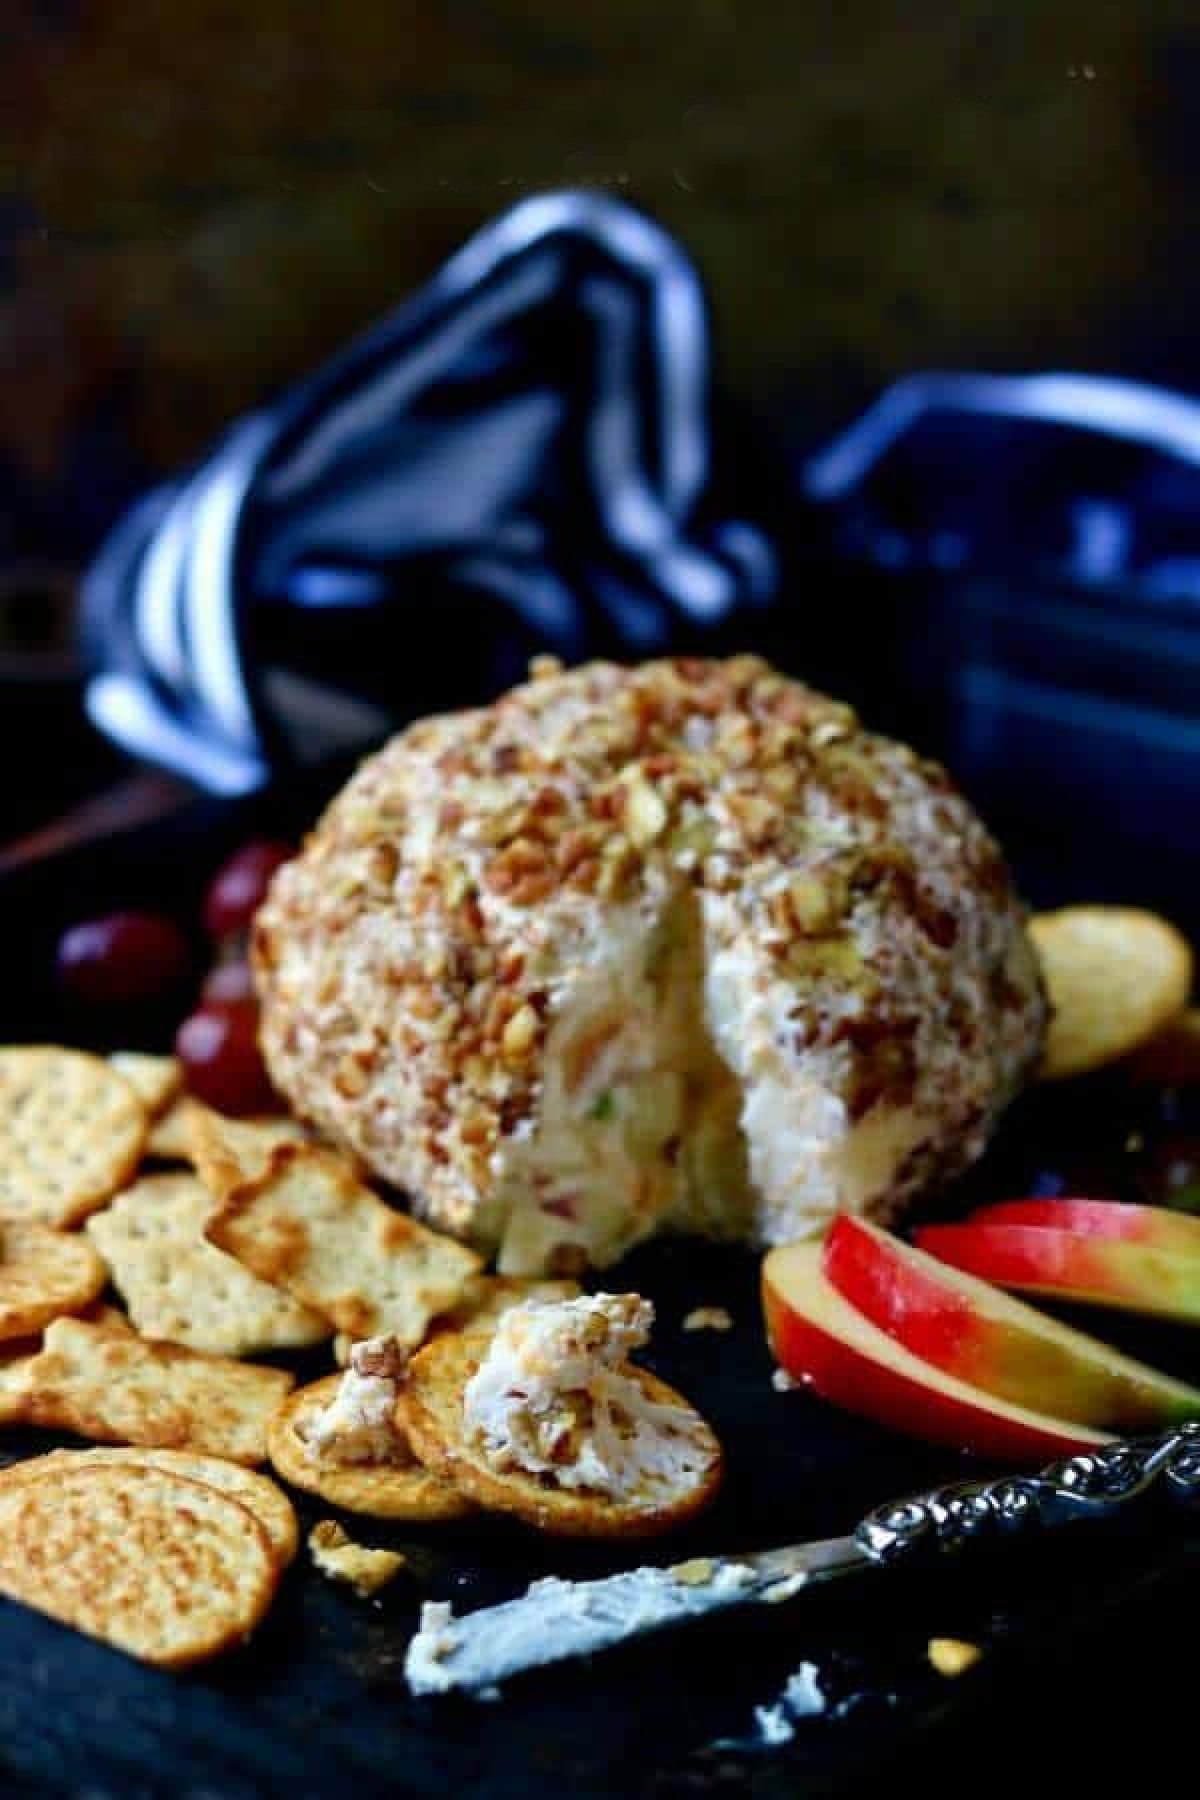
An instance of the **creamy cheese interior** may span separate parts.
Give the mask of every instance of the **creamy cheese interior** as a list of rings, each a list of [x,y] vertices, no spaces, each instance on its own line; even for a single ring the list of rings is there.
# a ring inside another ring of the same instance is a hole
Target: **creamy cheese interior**
[[[646,1343],[653,1318],[652,1304],[636,1295],[599,1294],[561,1302],[528,1302],[504,1313],[484,1360],[464,1391],[463,1416],[467,1433],[495,1468],[549,1477],[560,1487],[588,1490],[618,1500],[648,1502],[685,1487],[707,1467],[711,1451],[703,1424],[690,1409],[652,1401],[626,1362],[628,1353]]]
[[[351,1346],[349,1362],[332,1401],[308,1423],[305,1434],[306,1449],[313,1460],[341,1464],[370,1464],[395,1460],[403,1446],[394,1424],[394,1412],[405,1365],[405,1354],[395,1339],[385,1337],[361,1341]]]
[[[602,949],[589,945],[590,966],[578,973],[548,1041],[541,1103],[531,1133],[505,1151],[491,1215],[501,1221],[498,1268],[505,1273],[571,1272],[608,1264],[660,1228],[778,1243],[819,1232],[838,1208],[860,1212],[889,1187],[909,1150],[927,1135],[930,1123],[910,1108],[880,1105],[853,1121],[838,1090],[845,1086],[837,1052],[785,1053],[793,991],[763,982],[762,967],[745,949],[705,951],[707,913],[719,905],[685,887],[654,912],[632,907],[611,918]]]
[[[928,1136],[931,1122],[911,1106],[880,1101],[859,1119],[852,1119],[845,1098],[848,1058],[835,1048],[816,1047],[800,1054],[782,1049],[792,1034],[796,996],[790,989],[763,981],[761,963],[742,945],[714,952],[704,972],[704,1016],[718,1049],[736,1075],[741,1095],[740,1123],[755,1200],[757,1237],[769,1245],[821,1233],[838,1210],[860,1213],[891,1186],[908,1153]],[[858,997],[849,986],[841,1001],[850,1017]]]
[[[548,1041],[541,1103],[532,1134],[507,1152],[495,1202],[503,1227],[498,1267],[504,1273],[573,1272],[586,1263],[602,1267],[666,1223],[684,1229],[745,1235],[753,1210],[737,1083],[717,1051],[705,1016],[701,913],[696,897],[689,888],[652,911],[636,906],[613,911],[602,946],[589,946],[590,965],[578,973]]]

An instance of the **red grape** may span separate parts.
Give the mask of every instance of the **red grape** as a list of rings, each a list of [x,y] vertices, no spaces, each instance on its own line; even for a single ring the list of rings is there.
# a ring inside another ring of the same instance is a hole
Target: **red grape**
[[[176,1036],[175,1051],[185,1068],[188,1088],[196,1097],[225,1114],[248,1114],[275,1110],[279,1104],[266,1072],[257,1041],[258,1007],[246,1002],[202,1005],[183,1022]]]
[[[271,878],[277,869],[294,855],[293,847],[282,842],[263,839],[248,842],[224,863],[211,882],[204,903],[204,923],[211,937],[218,940],[246,931],[266,893]]]
[[[137,1006],[168,998],[182,988],[193,972],[192,950],[184,930],[169,917],[151,912],[123,911],[80,922],[63,933],[57,948],[57,970],[62,989],[76,1000],[95,1007]]]
[[[205,979],[201,992],[201,1005],[224,1005],[241,1002],[254,1002],[256,995],[253,973],[249,964],[242,960],[233,960],[215,966]]]

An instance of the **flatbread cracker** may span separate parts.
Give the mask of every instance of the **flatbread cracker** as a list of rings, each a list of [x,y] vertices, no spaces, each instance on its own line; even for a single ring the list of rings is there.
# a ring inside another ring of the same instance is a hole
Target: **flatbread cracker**
[[[114,1052],[107,1057],[109,1064],[128,1080],[141,1099],[151,1119],[158,1119],[180,1095],[184,1084],[184,1069],[175,1056],[157,1056],[134,1052]]]
[[[481,1266],[480,1257],[455,1241],[439,1235],[383,1203],[336,1154],[311,1146],[284,1145],[276,1151],[265,1177],[236,1190],[209,1220],[207,1237],[267,1280],[283,1287],[356,1339],[392,1335],[408,1349],[422,1342],[431,1318],[455,1305]]]
[[[0,1489],[12,1482],[39,1477],[43,1472],[65,1472],[78,1467],[157,1468],[220,1490],[244,1506],[258,1519],[269,1539],[275,1560],[282,1570],[294,1559],[299,1543],[298,1521],[290,1501],[272,1479],[224,1459],[171,1450],[120,1447],[79,1450],[60,1449],[15,1463],[0,1472]]]
[[[0,1343],[0,1425],[25,1423],[28,1417],[27,1396],[29,1371],[44,1346],[40,1336]],[[137,1336],[125,1313],[103,1302],[94,1302],[78,1315],[79,1319],[110,1335],[118,1335],[130,1338]]]
[[[503,1313],[513,1306],[529,1300],[552,1302],[576,1298],[581,1291],[579,1283],[569,1279],[489,1275],[478,1275],[469,1282],[460,1301],[451,1309],[433,1319],[429,1329],[431,1334],[444,1330],[491,1330]],[[339,1367],[346,1367],[355,1340],[347,1333],[337,1333],[333,1343],[334,1358]]]
[[[0,1425],[25,1423],[28,1417],[27,1399],[29,1370],[41,1350],[40,1341],[35,1340],[18,1340],[0,1346]]]
[[[213,1199],[223,1204],[237,1190],[266,1176],[274,1153],[282,1144],[310,1142],[308,1133],[300,1122],[286,1115],[240,1119],[224,1116],[210,1108],[194,1103],[187,1119],[190,1158]]]
[[[1040,1073],[1046,1080],[1081,1074],[1120,1060],[1153,1038],[1186,1007],[1193,976],[1192,952],[1186,940],[1172,925],[1155,914],[1133,908],[1109,906],[1076,906],[1034,916],[1029,931],[1041,960],[1053,1012]]]
[[[31,1337],[57,1316],[78,1312],[96,1298],[106,1284],[107,1275],[103,1262],[86,1239],[34,1223],[10,1221],[0,1223],[0,1341]]]
[[[184,1093],[174,1101],[161,1116],[153,1121],[145,1146],[145,1155],[164,1161],[187,1162],[191,1160],[191,1116],[200,1104]]]
[[[271,1421],[268,1438],[269,1458],[276,1472],[293,1487],[317,1496],[340,1509],[378,1518],[422,1524],[459,1518],[477,1510],[457,1489],[429,1471],[405,1448],[406,1460],[380,1464],[339,1464],[310,1457],[303,1434],[307,1423],[332,1402],[342,1378],[335,1373],[295,1391],[284,1402]]]
[[[109,1199],[132,1176],[146,1141],[148,1122],[146,1108],[129,1082],[100,1057],[52,1046],[0,1048],[0,1217],[39,1222],[62,1228],[76,1225]]]
[[[420,1461],[483,1507],[509,1513],[550,1534],[579,1537],[637,1537],[659,1534],[691,1517],[711,1501],[721,1483],[723,1458],[718,1439],[696,1414],[708,1440],[706,1465],[691,1484],[648,1504],[560,1486],[523,1471],[497,1472],[467,1437],[463,1421],[463,1393],[487,1352],[486,1334],[448,1333],[433,1338],[410,1363],[396,1415]],[[628,1365],[649,1399],[657,1404],[692,1409],[684,1398],[642,1367]]]
[[[0,1592],[136,1658],[166,1668],[183,1668],[241,1643],[265,1615],[278,1581],[279,1565],[259,1519],[228,1494],[161,1468],[89,1466],[54,1470],[0,1487]]]
[[[88,1222],[87,1231],[126,1303],[135,1326],[145,1336],[182,1344],[193,1349],[234,1356],[312,1345],[330,1336],[328,1321],[281,1290],[262,1281],[235,1259],[210,1244],[203,1233],[212,1203],[209,1191],[190,1170],[144,1176]],[[0,1261],[0,1299],[3,1294],[3,1265]]]
[[[73,1319],[58,1319],[47,1328],[42,1349],[25,1370],[20,1416],[37,1425],[67,1430],[96,1441],[184,1449],[251,1465],[265,1460],[269,1419],[293,1385],[293,1376],[282,1371],[189,1350],[179,1345],[142,1339]]]
[[[119,1308],[103,1301],[97,1301],[84,1308],[75,1316],[83,1321],[97,1326],[112,1333],[128,1336],[136,1336],[137,1334],[127,1314]]]

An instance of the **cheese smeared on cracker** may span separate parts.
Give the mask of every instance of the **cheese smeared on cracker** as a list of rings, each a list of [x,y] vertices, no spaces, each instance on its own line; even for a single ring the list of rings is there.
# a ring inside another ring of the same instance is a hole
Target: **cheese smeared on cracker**
[[[406,1355],[394,1337],[380,1337],[353,1344],[349,1362],[332,1401],[311,1420],[306,1431],[307,1452],[313,1460],[350,1464],[379,1463],[395,1460],[403,1447],[394,1423],[395,1402],[406,1365]]]
[[[625,1363],[629,1352],[646,1344],[655,1313],[652,1304],[635,1294],[613,1295],[602,1293],[555,1303],[531,1302],[511,1308],[502,1316],[487,1355],[463,1393],[463,1423],[493,1467],[550,1477],[559,1486],[587,1490],[617,1498],[659,1494],[687,1483],[710,1459],[710,1444],[701,1420],[690,1409],[653,1401]]]

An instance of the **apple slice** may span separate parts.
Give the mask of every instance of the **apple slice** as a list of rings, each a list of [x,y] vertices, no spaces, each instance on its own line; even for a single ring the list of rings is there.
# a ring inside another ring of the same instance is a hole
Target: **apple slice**
[[[991,1204],[972,1213],[969,1223],[1014,1224],[1065,1230],[1079,1235],[1120,1240],[1200,1258],[1200,1219],[1170,1208],[1097,1199],[1064,1197],[1022,1199]]]
[[[1150,1431],[1200,1417],[1200,1392],[1132,1359],[1008,1296],[1003,1291],[932,1257],[860,1218],[842,1214],[834,1221],[824,1245],[822,1269],[844,1298],[907,1350],[960,1379],[1017,1404],[1094,1427],[1122,1432]]]
[[[964,1224],[928,1226],[916,1233],[916,1244],[938,1259],[986,1281],[1025,1292],[1058,1299],[1105,1306],[1185,1322],[1200,1322],[1200,1255],[1186,1255],[1142,1243],[1042,1226],[970,1220]]]
[[[918,1358],[877,1327],[838,1293],[822,1271],[820,1244],[800,1243],[770,1251],[763,1264],[762,1287],[769,1342],[784,1371],[832,1402],[910,1435],[968,1450],[1000,1462],[1033,1462],[1112,1442],[1107,1433],[1023,1407],[991,1395]]]

